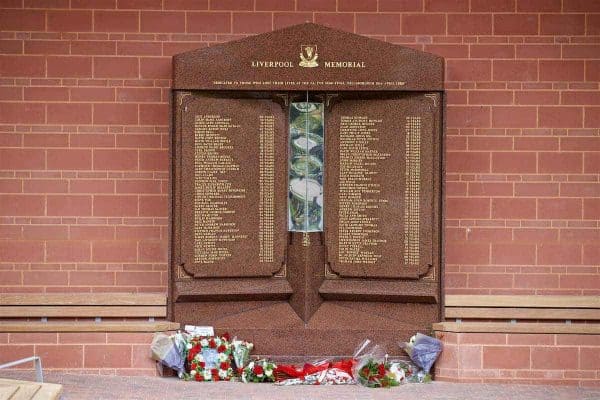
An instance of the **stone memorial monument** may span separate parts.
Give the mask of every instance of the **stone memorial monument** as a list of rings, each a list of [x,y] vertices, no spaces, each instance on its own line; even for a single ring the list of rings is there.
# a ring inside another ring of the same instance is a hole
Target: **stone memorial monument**
[[[257,353],[272,355],[349,355],[361,340],[368,337],[382,343],[393,353],[400,351],[396,344],[417,332],[429,333],[432,323],[441,320],[442,231],[443,58],[434,55],[309,23],[177,55],[173,59],[171,170],[172,174],[169,309],[170,319],[184,324],[211,325],[219,332],[228,331],[255,342]]]

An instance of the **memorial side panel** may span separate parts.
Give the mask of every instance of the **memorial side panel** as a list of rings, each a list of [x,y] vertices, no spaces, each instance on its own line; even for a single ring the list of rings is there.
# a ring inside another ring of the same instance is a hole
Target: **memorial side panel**
[[[182,161],[181,252],[185,271],[195,276],[219,276],[223,277],[248,276],[268,276],[281,269],[284,259],[286,230],[285,209],[285,184],[286,146],[284,125],[284,114],[280,106],[270,100],[250,99],[235,99],[198,96],[189,101],[184,112],[182,131]]]

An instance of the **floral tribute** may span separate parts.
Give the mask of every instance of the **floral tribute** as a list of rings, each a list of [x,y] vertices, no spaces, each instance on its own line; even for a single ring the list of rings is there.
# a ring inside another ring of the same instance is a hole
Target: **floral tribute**
[[[374,388],[399,386],[404,379],[404,371],[396,365],[385,361],[383,362],[378,362],[371,359],[363,366],[359,369],[358,378],[358,382],[364,386]]]
[[[186,345],[186,349],[187,353],[185,357],[188,375],[188,379],[192,379],[198,381],[211,381],[230,380],[233,376],[233,369],[231,365],[231,350],[230,335],[226,333],[221,336],[195,336],[190,338]]]
[[[276,380],[274,372],[277,368],[277,364],[265,359],[261,359],[256,361],[251,361],[243,370],[241,374],[241,378],[244,383],[253,382],[251,383],[273,382]]]

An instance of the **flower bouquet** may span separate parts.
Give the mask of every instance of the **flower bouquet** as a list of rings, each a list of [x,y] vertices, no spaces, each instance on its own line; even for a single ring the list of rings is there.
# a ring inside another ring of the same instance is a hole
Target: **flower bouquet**
[[[231,343],[231,347],[233,359],[237,373],[241,375],[244,369],[250,360],[250,353],[253,348],[253,343],[237,339],[235,336]]]
[[[241,378],[244,383],[248,383],[275,382],[275,377],[274,372],[277,367],[277,365],[270,361],[265,359],[261,359],[256,361],[251,361],[243,370],[241,374]]]
[[[227,333],[219,337],[217,336],[190,336],[186,347],[186,352],[185,357],[187,362],[186,364],[189,374],[186,378],[198,381],[209,381],[230,380],[233,375],[233,369],[231,366],[231,347],[229,335]]]

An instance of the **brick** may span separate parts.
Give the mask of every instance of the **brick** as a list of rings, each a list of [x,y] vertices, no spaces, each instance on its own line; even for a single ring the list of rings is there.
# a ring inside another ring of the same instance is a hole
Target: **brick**
[[[255,9],[258,11],[291,11],[295,10],[295,0],[255,0]]]
[[[494,44],[471,44],[470,47],[470,58],[515,58],[515,49],[514,45]]]
[[[540,14],[540,35],[583,35],[585,32],[585,16],[577,14]]]
[[[70,56],[49,56],[47,60],[47,73],[48,77],[80,78],[85,77],[92,77],[92,57]]]
[[[474,136],[468,138],[468,150],[512,150],[513,137],[493,136]]]
[[[116,55],[116,43],[113,41],[90,41],[79,40],[77,41],[71,41],[71,54],[76,55]]]
[[[515,0],[471,0],[471,12],[515,12]]]
[[[555,91],[515,91],[515,104],[524,105],[532,105],[555,104],[559,104],[559,93]]]
[[[102,343],[106,343],[106,333],[102,332],[78,332],[74,333],[68,332],[62,333],[58,333],[58,342],[62,344],[79,344]]]
[[[407,35],[443,35],[446,31],[446,18],[444,14],[403,14],[401,18],[402,20],[402,34]]]
[[[136,11],[114,11],[94,10],[94,31],[99,32],[139,32],[139,13]]]
[[[92,31],[92,11],[76,10],[47,10],[47,31],[68,32],[88,32]]]
[[[2,262],[42,262],[44,259],[44,243],[40,241],[14,241],[0,240],[0,253],[2,256]],[[12,276],[12,280],[20,280],[20,277],[16,276]],[[2,204],[2,198],[6,195],[0,195],[0,204]],[[8,284],[8,281],[1,281],[5,284]],[[4,270],[1,276],[5,277]],[[1,211],[5,207],[0,207]]]
[[[33,133],[24,135],[24,147],[66,147],[68,146],[69,136],[68,134],[58,134],[46,133],[36,134]]]
[[[30,179],[23,182],[23,192],[28,193],[66,193],[68,190],[68,180],[46,179]]]
[[[153,336],[154,335],[150,333],[140,332],[108,332],[106,340],[108,344],[144,344],[147,346],[151,344]]]
[[[494,152],[492,155],[492,173],[535,173],[537,169],[536,153],[530,152]]]
[[[494,14],[494,35],[538,35],[538,14]]]
[[[378,5],[379,11],[388,12],[397,12],[418,11],[422,11],[423,7],[423,0],[379,0]]]
[[[535,199],[509,198],[494,198],[492,201],[492,218],[497,219],[536,219],[536,203]]]
[[[540,81],[582,81],[584,78],[584,65],[583,61],[565,60],[539,60],[540,77]]]
[[[97,179],[83,180],[85,179],[79,179],[77,180],[71,180],[70,182],[69,189],[70,193],[87,193],[91,194],[102,193],[115,193],[115,186],[113,181],[109,181]]]
[[[297,0],[297,11],[336,11],[336,0]]]
[[[44,57],[40,56],[8,55],[0,55],[0,76],[5,77],[45,77],[45,64]]]
[[[600,92],[596,91],[565,91],[561,93],[561,103],[567,105],[600,105]]]
[[[584,199],[583,201],[584,219],[596,219],[596,220],[600,219],[600,198],[596,197],[591,199]]]
[[[555,336],[552,334],[529,334],[522,333],[518,334],[511,334],[507,335],[507,343],[510,345],[554,345],[555,340]],[[528,275],[521,275],[518,277],[524,276],[526,277]]]
[[[23,43],[24,54],[42,54],[47,55],[58,54],[69,54],[69,41],[49,40],[25,40]],[[21,47],[19,47],[19,51],[16,53],[21,53]]]
[[[561,196],[566,197],[600,197],[600,183],[568,183],[564,182],[560,184],[560,192]]]
[[[516,58],[561,58],[561,46],[557,44],[518,44],[516,47]]]
[[[126,55],[130,56],[135,55],[160,56],[162,55],[162,43],[158,42],[146,42],[129,41],[125,42],[121,42],[117,43],[117,55]]]
[[[492,35],[492,18],[491,14],[448,14],[447,19],[448,28],[447,29],[447,33],[451,35]],[[472,55],[471,58],[483,58]]]
[[[45,240],[43,239],[57,240],[68,239],[68,226],[64,225],[24,225],[23,228],[23,238],[35,240],[36,239]]]
[[[490,196],[494,197],[499,196],[513,196],[513,183],[495,182],[469,182],[468,189],[469,196]]]
[[[581,263],[581,245],[577,244],[538,244],[538,265],[576,265]]]
[[[574,44],[572,45],[563,45],[563,58],[596,58],[600,51],[600,45],[586,44]]]
[[[586,34],[589,35],[600,35],[600,14],[590,14],[586,15],[586,27],[587,25]]]
[[[63,241],[51,240],[46,243],[46,262],[83,262],[90,261],[90,246],[89,242],[73,241]]]
[[[313,22],[313,13],[305,12],[306,13],[292,12],[275,12],[273,18],[273,29],[281,29],[290,26],[307,22]],[[346,14],[338,14],[328,13],[326,14],[316,14],[319,15],[325,15],[335,17]],[[352,32],[354,31],[354,15],[349,14],[351,18]],[[328,25],[324,22],[320,22],[326,25]]]
[[[563,289],[588,289],[595,290],[599,287],[600,283],[599,275],[580,275],[571,274],[567,275],[560,275],[560,287]]]
[[[492,108],[492,127],[511,128],[526,128],[530,127],[532,128],[537,126],[537,111],[536,107],[516,106],[497,106]]]
[[[224,12],[186,12],[186,24],[188,33],[231,33],[231,20],[230,13]]]
[[[600,107],[585,107],[584,112],[585,110],[584,121],[584,127],[589,128],[600,128]]]
[[[378,7],[377,0],[338,0],[337,11],[350,12],[361,12],[378,11]]]
[[[245,12],[243,13],[233,13],[233,33],[248,33],[255,34],[267,32],[272,30],[272,17],[271,13],[263,12],[252,12],[254,13]]]
[[[545,219],[581,219],[582,215],[582,201],[579,199],[538,199],[538,218]]]
[[[536,249],[535,245],[531,244],[509,243],[492,243],[492,253],[491,260],[492,264],[511,265],[535,265]]]
[[[600,172],[600,155],[596,153],[585,153],[584,156],[584,172],[587,173]]]
[[[131,363],[132,351],[131,346],[127,345],[84,345],[84,368],[131,368]]]
[[[10,194],[0,194],[0,215],[5,216],[33,216],[44,215],[44,196],[38,195]]]
[[[559,107],[543,106],[538,108],[539,127],[560,128],[568,128],[583,127],[583,109],[580,107]]]
[[[111,226],[79,226],[75,225],[69,227],[70,233],[70,239],[77,240],[109,240],[114,239],[115,233],[115,228]]]
[[[24,286],[66,286],[68,283],[68,273],[63,271],[23,271],[23,280]]]
[[[137,196],[119,195],[95,195],[93,201],[93,216],[111,216],[115,217],[138,216],[138,200]]]
[[[152,226],[117,226],[116,233],[116,239],[123,239],[127,240],[134,239],[160,239],[161,236],[160,231],[160,227]]]
[[[485,152],[448,152],[446,162],[447,172],[490,172],[490,154]]]
[[[439,55],[443,57],[450,58],[467,58],[469,50],[468,46],[464,45],[446,44],[429,44],[425,46],[425,51]],[[448,102],[452,104],[458,104],[452,97],[448,97]],[[458,93],[457,91],[452,91],[452,93],[447,93],[447,95],[453,96],[451,95]]]
[[[356,33],[370,35],[396,35],[400,34],[400,21],[401,17],[397,14],[373,13],[361,13],[355,15]],[[404,20],[405,16],[403,14],[402,19]]]
[[[425,0],[424,5],[424,10],[430,12],[465,12],[469,11],[469,0]]]
[[[134,241],[124,241],[98,241],[92,243],[92,261],[97,262],[135,262],[137,257],[137,243]]]
[[[143,179],[145,180],[120,180],[115,183],[117,184],[116,189],[117,193],[125,193],[148,194],[157,194],[161,192],[161,183],[155,180]]]
[[[2,31],[44,31],[46,26],[45,24],[46,14],[44,10],[33,10],[11,9],[2,9],[0,12],[0,26]]]
[[[47,123],[52,124],[90,124],[92,120],[92,108],[91,104],[79,103],[49,103],[47,106]]]
[[[585,63],[585,80],[588,81],[600,81],[600,60],[586,60]]]
[[[93,166],[95,170],[137,170],[138,160],[138,150],[122,150],[100,149],[95,149],[93,156]]]
[[[115,100],[115,88],[105,88],[95,87],[91,88],[81,87],[75,88],[70,88],[71,101],[104,101],[111,102]]]
[[[561,5],[561,0],[517,0],[517,12],[560,12],[562,4]]]
[[[447,60],[447,79],[451,81],[489,81],[491,78],[491,62],[488,60]]]
[[[94,77],[99,78],[137,78],[139,75],[139,66],[138,59],[134,57],[94,57]]]
[[[137,104],[111,103],[100,103],[93,105],[93,123],[96,124],[123,125],[136,125],[138,122],[138,108]]]
[[[92,207],[92,201],[91,196],[79,195],[49,195],[46,200],[47,216],[87,216],[91,215]]]
[[[185,12],[148,11],[142,11],[140,19],[141,21],[141,26],[140,31],[143,32],[160,33],[181,32],[185,32]]]
[[[124,9],[160,9],[162,5],[162,0],[118,0],[117,8]]]
[[[525,228],[519,229],[514,229],[514,240],[518,242],[527,243],[535,243],[552,242],[556,242],[558,238],[557,230],[549,229]]]
[[[450,218],[461,219],[465,218],[486,219],[490,217],[490,204],[489,199],[467,198],[448,198],[446,202],[447,213],[445,217]]]
[[[149,217],[153,216],[166,217],[168,214],[168,200],[166,196],[141,196],[139,200],[139,215]]]
[[[507,335],[502,333],[461,333],[458,338],[458,341],[461,345],[466,344],[477,344],[482,345],[507,344]]]
[[[563,3],[564,11],[571,12],[600,12],[600,5],[597,1],[579,0],[564,0]]]
[[[57,344],[57,334],[53,332],[21,332],[19,333],[11,333],[9,339],[9,343],[28,344],[26,343],[37,344]]]
[[[575,153],[543,152],[538,154],[538,172],[543,173],[581,173],[582,169],[582,153]]]
[[[71,0],[70,5],[71,3],[71,8],[78,8],[85,9],[87,8],[106,9],[116,8],[116,0]]]
[[[139,104],[139,121],[140,125],[163,125],[167,126],[169,123],[169,104],[164,103],[160,104]]]
[[[589,347],[580,347],[580,352],[579,369],[597,370],[600,363],[600,347],[595,348]],[[573,357],[572,354],[569,354],[570,357]]]
[[[534,369],[545,369],[543,370],[556,369],[565,370],[578,368],[578,349],[571,347],[558,347],[554,346],[552,347],[533,347],[531,350],[531,367]]]
[[[488,104],[492,105],[499,104],[512,104],[512,100],[513,96],[511,91],[489,90],[477,90],[475,91],[469,91],[469,104]]]
[[[153,57],[155,58],[140,58],[140,78],[161,79],[170,79],[171,77],[172,66],[171,63],[171,57],[163,57],[159,58]]]
[[[558,150],[559,145],[558,138],[546,137],[514,137],[514,150],[545,150],[547,151]]]
[[[69,274],[69,284],[72,286],[115,286],[115,272],[97,271],[71,271]]]
[[[159,241],[140,241],[138,247],[138,260],[141,262],[166,263],[167,259],[168,249],[167,242],[163,240]],[[156,284],[160,286],[160,281]]]
[[[572,229],[560,229],[560,235],[561,241],[564,243],[570,242],[577,243],[597,243],[600,239],[600,231],[592,229],[587,229],[576,228]],[[585,259],[585,253],[586,249],[584,244],[584,261]]]
[[[524,289],[539,289],[543,290],[546,289],[559,288],[559,275],[537,274],[520,274],[516,275],[515,274],[514,285],[515,288]],[[541,344],[541,341],[537,343],[537,344]]]
[[[161,286],[161,273],[141,272],[117,272],[116,275],[117,286]]]
[[[19,148],[4,149],[0,148],[0,170],[32,170],[45,169],[45,161],[46,159],[44,150],[40,149],[17,149]],[[3,109],[7,105],[3,105],[0,109]]]
[[[583,244],[583,259],[582,263],[585,265],[600,265],[600,247],[597,246],[598,240],[599,235],[595,235],[593,240],[593,244]]]
[[[68,88],[62,87],[25,87],[23,94],[23,99],[26,100],[59,101],[69,101],[69,92]]]
[[[509,274],[468,274],[468,288],[511,288],[513,285],[513,276]]]
[[[537,73],[537,61],[511,60],[493,60],[493,80],[498,81],[536,81],[538,76]]]
[[[529,182],[525,183],[515,183],[515,196],[520,197],[549,197],[558,196],[559,192],[559,187],[558,183],[542,183]]]
[[[473,264],[477,265],[489,263],[489,245],[480,243],[446,243],[446,262],[449,264]]]
[[[92,154],[90,150],[76,149],[47,149],[47,168],[51,170],[89,170],[92,166]]]
[[[560,140],[560,146],[561,150],[566,151],[600,151],[600,137],[562,137]]]
[[[493,346],[485,346],[483,349],[483,369],[511,369],[530,368],[530,348],[522,346],[507,347]]]

